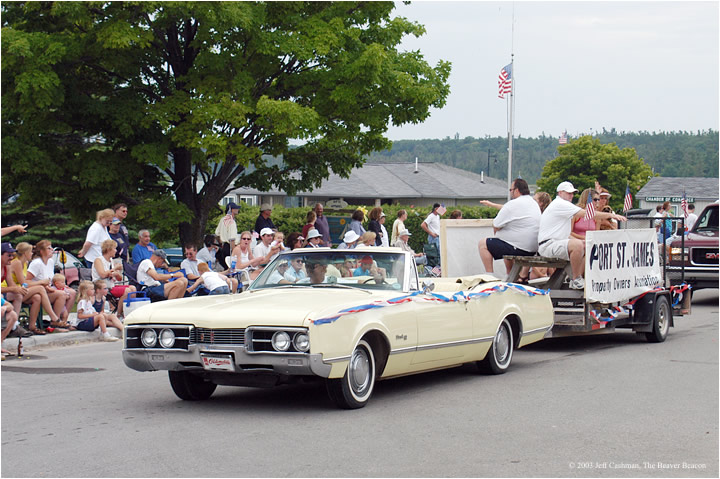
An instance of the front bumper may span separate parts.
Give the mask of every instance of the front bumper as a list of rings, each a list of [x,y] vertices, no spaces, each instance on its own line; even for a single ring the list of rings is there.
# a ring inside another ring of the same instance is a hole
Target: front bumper
[[[325,378],[329,377],[333,365],[323,362],[322,354],[306,354],[258,353],[248,354],[243,346],[202,345],[190,344],[187,350],[181,349],[161,349],[125,348],[122,352],[124,362],[129,368],[139,371],[171,370],[176,371],[206,371],[203,366],[201,354],[230,356],[234,367],[234,371],[223,371],[218,374],[246,374],[250,375],[267,374],[282,376],[317,376]]]

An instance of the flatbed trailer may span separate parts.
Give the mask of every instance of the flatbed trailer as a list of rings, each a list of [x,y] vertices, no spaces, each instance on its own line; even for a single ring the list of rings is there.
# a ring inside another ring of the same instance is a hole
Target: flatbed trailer
[[[513,262],[513,266],[508,274],[507,282],[517,282],[522,267],[553,268],[554,272],[550,276],[529,281],[530,285],[537,288],[548,290],[554,308],[554,326],[546,337],[560,337],[611,333],[620,328],[631,329],[639,334],[644,334],[649,342],[661,342],[666,339],[670,327],[674,326],[674,317],[690,313],[690,296],[687,286],[659,286],[626,300],[607,303],[588,301],[584,290],[570,289],[567,280],[571,275],[570,262],[563,259],[537,256],[508,256]]]

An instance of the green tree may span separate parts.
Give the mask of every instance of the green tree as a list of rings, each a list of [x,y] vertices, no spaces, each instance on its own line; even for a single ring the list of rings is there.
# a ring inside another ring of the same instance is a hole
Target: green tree
[[[629,182],[630,190],[633,195],[644,185],[653,174],[651,168],[639,157],[633,148],[619,149],[615,143],[607,144],[602,144],[599,139],[588,136],[584,136],[558,147],[558,156],[546,163],[542,171],[542,176],[537,182],[539,190],[554,193],[558,184],[563,181],[570,181],[580,191],[594,186],[596,180],[612,194],[610,204],[616,211],[622,209],[626,186]]]
[[[405,35],[422,35],[425,28],[404,18],[392,17],[393,2],[2,2],[2,190],[20,193],[21,202],[34,205],[59,196],[76,219],[93,219],[94,211],[117,201],[129,202],[134,219],[156,228],[154,238],[179,232],[181,242],[199,241],[224,194],[237,187],[279,188],[289,193],[318,186],[332,172],[347,176],[370,152],[390,147],[384,135],[389,124],[419,123],[428,117],[430,107],[442,108],[448,94],[449,63],[442,61],[432,68],[418,51],[402,52],[397,49]],[[282,162],[268,162],[265,155],[282,158]]]

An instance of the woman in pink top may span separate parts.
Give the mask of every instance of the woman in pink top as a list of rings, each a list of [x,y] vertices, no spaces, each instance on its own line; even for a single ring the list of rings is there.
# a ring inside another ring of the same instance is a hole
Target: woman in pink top
[[[585,240],[586,232],[589,231],[593,231],[597,230],[596,220],[594,218],[589,220],[584,217],[574,222],[572,230],[571,237]],[[586,209],[588,202],[591,201],[596,203],[600,200],[596,193],[593,189],[589,188],[583,191],[578,202],[577,206],[581,208]]]

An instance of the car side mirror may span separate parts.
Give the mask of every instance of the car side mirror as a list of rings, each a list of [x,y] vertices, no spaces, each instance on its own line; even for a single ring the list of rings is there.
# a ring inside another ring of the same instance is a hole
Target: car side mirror
[[[428,281],[423,281],[422,286],[422,290],[423,294],[427,294],[435,290],[435,283],[431,280],[426,280]]]

